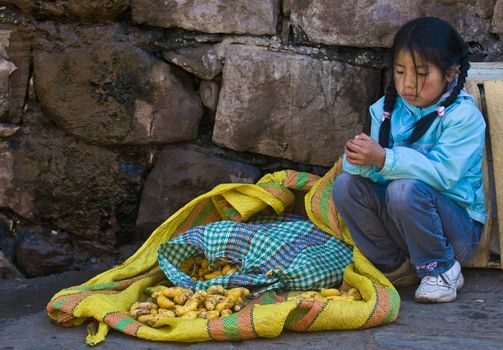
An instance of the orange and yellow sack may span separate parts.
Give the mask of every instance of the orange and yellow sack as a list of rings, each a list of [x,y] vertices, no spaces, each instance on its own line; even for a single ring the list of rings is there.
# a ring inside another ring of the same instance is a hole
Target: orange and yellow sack
[[[353,252],[354,263],[345,267],[343,287],[356,287],[362,296],[362,301],[338,300],[324,302],[313,300],[287,300],[288,293],[280,294],[269,292],[254,300],[239,312],[226,317],[210,320],[200,319],[190,320],[178,318],[170,319],[164,328],[151,328],[128,316],[129,306],[140,298],[144,289],[166,278],[157,265],[157,250],[160,244],[184,232],[191,227],[221,220],[246,221],[256,213],[273,212],[279,214],[286,211],[303,212],[314,223],[325,231],[352,245],[352,241],[331,199],[332,182],[342,169],[340,161],[322,178],[308,173],[286,170],[266,175],[256,184],[223,184],[189,202],[157,228],[136,253],[120,265],[98,275],[80,286],[64,289],[56,294],[47,306],[49,317],[64,326],[77,326],[89,320],[87,343],[93,346],[104,340],[110,328],[141,338],[156,341],[171,341],[190,342],[214,340],[237,340],[261,337],[276,337],[285,329],[296,331],[312,331],[368,328],[393,322],[397,318],[400,302],[399,295],[391,284],[365,257],[356,247]]]

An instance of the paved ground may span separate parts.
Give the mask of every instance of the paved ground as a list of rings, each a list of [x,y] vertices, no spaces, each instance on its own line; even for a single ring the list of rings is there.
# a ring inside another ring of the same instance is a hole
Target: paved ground
[[[428,305],[417,304],[413,300],[414,288],[400,290],[402,301],[400,313],[396,322],[390,325],[366,330],[305,333],[284,332],[280,337],[272,339],[261,339],[238,342],[212,342],[187,344],[171,343],[158,343],[140,340],[127,336],[115,331],[110,332],[104,343],[98,345],[96,349],[132,350],[201,349],[217,349],[221,350],[238,349],[254,349],[264,347],[268,350],[287,349],[416,349],[424,350],[439,349],[445,350],[454,349],[486,350],[495,349],[503,349],[503,271],[497,270],[465,269],[466,284],[455,303]],[[80,283],[93,276],[97,272],[70,272],[64,274],[29,280],[22,282],[0,282],[0,350],[10,350],[39,349],[56,350],[91,349],[85,343],[85,327],[71,328],[64,328],[55,324],[46,316],[45,307],[51,296],[62,288]]]

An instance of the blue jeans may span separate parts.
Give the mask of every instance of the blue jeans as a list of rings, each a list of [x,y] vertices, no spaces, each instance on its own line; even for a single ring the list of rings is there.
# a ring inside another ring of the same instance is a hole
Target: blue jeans
[[[449,198],[420,181],[411,179],[401,179],[392,181],[387,185],[380,185],[360,176],[342,173],[334,181],[332,196],[338,211],[344,220],[356,245],[378,269],[384,272],[390,272],[396,269],[408,258],[415,267],[419,278],[429,275],[439,275],[449,269],[458,260],[461,264],[471,259],[475,253],[479,243],[483,225],[471,219],[465,209]]]

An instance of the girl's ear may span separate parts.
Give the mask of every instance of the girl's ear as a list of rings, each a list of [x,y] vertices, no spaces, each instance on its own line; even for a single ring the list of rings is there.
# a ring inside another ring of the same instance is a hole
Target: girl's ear
[[[459,66],[457,65],[452,65],[447,71],[446,75],[446,79],[448,83],[452,82],[458,73],[459,71]]]

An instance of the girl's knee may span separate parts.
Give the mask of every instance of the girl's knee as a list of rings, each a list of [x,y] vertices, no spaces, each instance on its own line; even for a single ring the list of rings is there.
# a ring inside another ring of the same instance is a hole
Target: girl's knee
[[[358,181],[358,176],[343,172],[337,176],[333,184],[332,191],[332,196],[335,203],[342,203],[348,199],[351,192],[354,187],[355,182]]]
[[[393,209],[406,210],[412,206],[414,200],[421,191],[421,189],[424,185],[421,181],[413,179],[398,179],[393,181],[387,186],[386,193],[386,202],[389,208]]]

